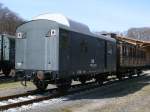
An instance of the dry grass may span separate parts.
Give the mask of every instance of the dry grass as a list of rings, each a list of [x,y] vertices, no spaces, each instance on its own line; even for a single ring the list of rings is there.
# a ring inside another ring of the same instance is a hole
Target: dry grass
[[[23,88],[23,87],[20,82],[21,81],[16,81],[18,82],[12,82],[4,83],[0,84],[0,90],[5,89],[19,88]],[[28,84],[28,87],[33,87],[34,85],[33,86],[32,82],[28,82],[27,86]]]

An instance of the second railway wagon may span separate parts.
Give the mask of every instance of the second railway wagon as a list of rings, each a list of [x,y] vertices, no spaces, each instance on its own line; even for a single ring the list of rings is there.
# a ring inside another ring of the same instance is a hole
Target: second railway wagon
[[[110,33],[112,34],[106,34],[108,35],[112,36],[111,37],[116,39],[117,49],[116,56],[117,54],[117,70],[116,72],[117,78],[121,79],[125,77],[126,76],[131,77],[135,74],[139,75],[142,71],[144,69],[148,68],[147,65],[147,61],[149,60],[145,59],[149,57],[146,56],[147,52],[143,47],[135,43],[121,39],[123,38],[119,36],[115,35],[117,34]]]
[[[3,73],[4,74],[7,76],[10,74],[12,68],[13,70],[15,67],[15,36],[13,36],[5,34],[1,34],[0,37],[0,69]]]
[[[85,25],[74,21],[69,19],[62,15],[54,14],[48,15],[50,14],[44,14],[46,15],[41,15],[35,18],[31,21],[27,22],[23,24],[17,28],[16,52],[16,71],[19,73],[27,74],[31,74],[35,75],[34,82],[38,89],[43,90],[47,87],[48,84],[56,84],[59,89],[62,90],[70,87],[72,80],[77,80],[83,83],[93,78],[99,82],[106,79],[108,74],[110,74],[116,71],[116,40],[102,35],[101,36],[90,32],[89,28]]]

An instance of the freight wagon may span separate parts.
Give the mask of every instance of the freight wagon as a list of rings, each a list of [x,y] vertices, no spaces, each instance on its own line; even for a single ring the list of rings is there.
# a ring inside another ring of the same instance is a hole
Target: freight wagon
[[[76,22],[62,15],[56,14],[45,14],[34,18],[34,19],[23,24],[17,28],[16,51],[15,64],[16,72],[20,74],[27,75],[32,75],[34,79],[33,81],[39,90],[45,90],[48,84],[56,84],[56,85],[60,91],[69,89],[71,85],[72,80],[79,81],[82,83],[84,83],[89,80],[93,79],[100,84],[101,84],[106,80],[109,75],[116,75],[120,79],[126,76],[132,77],[133,74],[140,74],[141,70],[145,67],[146,63],[145,56],[145,52],[140,46],[131,44],[131,43],[121,41],[113,37],[117,37],[113,35],[107,36],[109,35],[98,35],[91,32],[87,26],[81,23]]]
[[[4,74],[7,76],[10,74],[11,69],[15,69],[15,36],[13,36],[5,34],[1,34],[0,37],[0,69],[3,73]]]

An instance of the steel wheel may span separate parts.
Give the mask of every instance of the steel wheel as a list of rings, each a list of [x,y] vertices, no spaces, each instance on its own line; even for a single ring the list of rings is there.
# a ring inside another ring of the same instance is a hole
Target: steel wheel
[[[81,79],[78,80],[81,82],[81,84],[85,84],[86,83],[86,79],[81,78]]]
[[[34,81],[33,81],[35,85],[39,91],[43,91],[46,90],[46,89],[48,85],[46,82],[47,81],[42,80],[34,79]]]
[[[58,81],[57,82],[56,86],[57,86],[59,92],[62,93],[63,93],[69,90],[71,86],[71,82],[73,81],[70,80],[62,79]]]
[[[4,72],[5,76],[9,76],[11,70],[9,69],[3,69],[3,74]]]

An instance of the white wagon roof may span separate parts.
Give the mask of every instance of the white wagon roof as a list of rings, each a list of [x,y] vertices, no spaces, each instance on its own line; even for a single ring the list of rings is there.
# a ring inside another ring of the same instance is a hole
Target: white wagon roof
[[[107,37],[100,35],[102,36],[92,33],[87,25],[74,21],[61,14],[52,14],[48,13],[46,14],[42,14],[33,18],[32,20],[36,20],[43,19],[54,21],[58,23],[67,26],[65,27],[69,27],[70,30],[77,32],[84,33],[84,34],[96,36],[107,40],[114,41],[114,39],[106,36]]]
[[[57,22],[58,23],[64,25],[68,27],[74,31],[81,32],[88,34],[90,33],[89,27],[88,26],[78,22],[72,20],[61,14],[52,14],[46,13],[48,14],[44,14],[34,17],[33,20],[44,19],[45,19]]]

